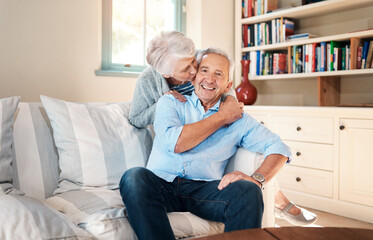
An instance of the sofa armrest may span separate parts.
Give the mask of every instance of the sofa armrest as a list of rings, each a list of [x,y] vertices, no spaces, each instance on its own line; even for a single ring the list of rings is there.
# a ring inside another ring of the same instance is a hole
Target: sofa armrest
[[[234,171],[240,171],[250,176],[257,170],[264,160],[264,156],[261,154],[251,152],[243,148],[239,148],[236,153],[229,161],[225,171],[227,173]],[[264,212],[263,214],[262,227],[274,227],[275,223],[274,208],[274,190],[273,181],[268,181],[265,185],[263,192]]]

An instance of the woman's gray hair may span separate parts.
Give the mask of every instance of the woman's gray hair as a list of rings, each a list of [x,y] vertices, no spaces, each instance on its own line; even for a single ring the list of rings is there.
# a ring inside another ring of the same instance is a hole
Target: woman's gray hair
[[[170,75],[174,72],[174,65],[177,60],[185,58],[190,58],[195,56],[195,46],[193,41],[182,33],[177,31],[171,31],[167,32],[162,32],[157,36],[152,39],[149,44],[147,51],[146,59],[149,65],[153,67],[157,71],[161,74]]]
[[[203,57],[204,56],[211,53],[220,55],[224,57],[228,60],[229,64],[229,81],[232,81],[233,79],[234,63],[233,61],[223,49],[213,47],[209,47],[198,52],[197,58],[198,66],[201,62]]]

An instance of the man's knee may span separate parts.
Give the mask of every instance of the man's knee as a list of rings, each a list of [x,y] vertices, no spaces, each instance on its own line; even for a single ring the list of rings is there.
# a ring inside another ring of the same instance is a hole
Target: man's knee
[[[240,201],[242,201],[243,205],[254,205],[254,207],[257,207],[261,209],[263,208],[263,201],[262,190],[254,183],[249,181],[241,180],[236,182],[235,182],[234,195],[235,195],[234,199],[236,199]]]
[[[147,178],[149,174],[150,171],[148,169],[141,167],[136,167],[128,170],[124,173],[120,181],[119,186],[119,187],[122,197],[124,193],[129,194],[129,193],[133,193],[138,190],[143,189],[143,185],[147,185]]]

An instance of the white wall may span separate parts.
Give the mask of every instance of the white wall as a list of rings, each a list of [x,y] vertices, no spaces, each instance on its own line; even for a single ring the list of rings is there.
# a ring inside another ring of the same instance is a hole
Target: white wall
[[[230,0],[187,0],[187,35],[193,39],[196,45],[196,48],[205,48],[213,46],[224,49],[233,59],[234,49],[234,1]]]
[[[101,64],[101,0],[0,0],[0,98],[16,95],[21,96],[21,101],[40,101],[38,95],[42,94],[71,101],[131,101],[137,78],[111,77],[95,76],[95,70],[99,69]],[[214,45],[225,49],[229,54],[233,54],[233,8],[234,2],[230,0],[188,0],[188,26],[187,33],[196,43],[197,47],[202,48]]]
[[[38,95],[42,94],[72,101],[131,101],[136,79],[132,79],[116,77],[100,77],[95,75],[95,70],[100,69],[101,59],[101,0],[31,0],[0,0],[0,98],[15,95],[21,95],[21,101],[40,101]]]

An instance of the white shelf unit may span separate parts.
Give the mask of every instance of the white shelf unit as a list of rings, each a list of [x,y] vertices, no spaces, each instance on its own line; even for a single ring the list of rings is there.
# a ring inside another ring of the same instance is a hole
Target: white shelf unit
[[[242,0],[235,0],[235,70],[236,86],[241,82],[241,66],[240,61],[242,57],[242,53],[261,50],[267,51],[282,50],[288,50],[293,46],[314,43],[336,41],[351,41],[351,50],[360,43],[361,39],[368,38],[373,38],[373,30],[358,31],[334,35],[295,41],[290,41],[282,43],[258,46],[242,48],[242,24],[253,24],[283,17],[301,19],[334,13],[345,10],[351,10],[373,5],[373,0],[328,0],[320,2],[291,8],[280,10],[270,13],[243,19],[241,17]],[[373,69],[362,69],[356,70],[354,66],[350,66],[352,70],[319,72],[307,73],[285,74],[258,76],[250,76],[250,80],[261,80],[300,79],[317,78],[319,86],[318,98],[319,102],[319,106],[335,106],[339,104],[340,84],[340,76],[355,75],[357,76],[362,75],[373,74]],[[356,50],[352,54],[352,60],[356,59]]]
[[[327,0],[321,2],[289,8],[281,10],[281,9],[270,13],[252,17],[248,18],[241,19],[241,15],[239,15],[240,20],[241,24],[252,24],[266,21],[282,17],[295,18],[305,18],[313,16],[324,15],[329,13],[360,8],[366,6],[371,5],[373,1],[369,0]]]

